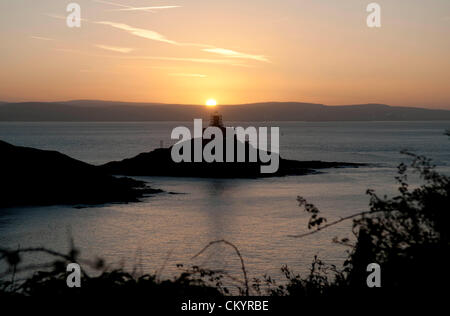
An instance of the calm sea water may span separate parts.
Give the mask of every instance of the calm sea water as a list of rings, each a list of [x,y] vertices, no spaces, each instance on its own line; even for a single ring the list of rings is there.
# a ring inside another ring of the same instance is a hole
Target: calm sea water
[[[190,259],[210,241],[225,239],[239,246],[251,276],[256,278],[268,273],[281,280],[279,269],[284,263],[299,273],[306,272],[315,254],[328,263],[341,264],[346,255],[344,247],[331,243],[334,236],[351,237],[349,223],[336,226],[331,229],[303,239],[291,239],[288,235],[307,231],[308,216],[297,206],[296,197],[302,195],[320,208],[325,216],[331,219],[367,209],[368,198],[365,194],[366,188],[372,188],[381,194],[395,193],[395,168],[398,163],[407,159],[398,152],[405,149],[431,157],[443,172],[450,173],[450,140],[442,132],[450,126],[450,122],[331,122],[317,123],[295,122],[265,122],[258,125],[279,126],[281,131],[280,149],[282,157],[304,160],[322,160],[372,163],[372,166],[354,169],[329,169],[324,174],[252,180],[185,179],[144,177],[153,187],[184,194],[173,195],[165,193],[152,196],[139,203],[107,205],[82,209],[63,206],[6,209],[0,212],[0,243],[2,247],[44,246],[61,251],[68,250],[71,235],[83,256],[89,260],[100,256],[113,266],[123,266],[128,269],[137,265],[145,272],[159,271],[162,276],[171,276],[179,272],[176,263],[200,265],[207,268],[224,269],[239,276],[239,261],[232,250],[224,246],[213,247],[195,260]],[[191,126],[190,122],[149,122],[145,123],[0,123],[0,139],[19,145],[56,150],[83,161],[95,164],[126,158],[159,147],[162,140],[165,146],[171,145],[170,134],[173,127],[180,125]],[[37,263],[47,259],[40,254],[27,257],[28,262]],[[235,126],[247,126],[247,123],[228,123]]]

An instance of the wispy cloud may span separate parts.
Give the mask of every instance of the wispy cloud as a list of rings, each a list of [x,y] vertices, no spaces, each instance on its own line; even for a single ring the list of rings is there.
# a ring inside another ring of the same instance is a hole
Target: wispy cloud
[[[105,45],[98,44],[94,46],[98,48],[100,48],[106,50],[123,53],[128,53],[134,50],[133,48],[121,47],[120,47]]]
[[[232,50],[220,48],[206,48],[202,51],[213,53],[220,54],[220,55],[232,58],[248,59],[255,60],[263,62],[270,62],[265,56],[261,55],[254,55],[245,53],[237,52]]]
[[[203,74],[187,73],[170,73],[169,76],[186,77],[190,77],[205,78],[208,76]]]
[[[98,0],[92,0],[95,2],[104,4],[108,4],[114,6],[126,8],[130,8],[130,6],[125,5],[117,3],[109,2],[110,1]]]
[[[154,31],[145,29],[137,28],[127,25],[127,24],[111,22],[107,21],[100,21],[94,23],[110,26],[114,28],[126,31],[133,35],[147,39],[168,43],[176,45],[179,43],[168,39],[164,36]]]
[[[228,58],[233,58],[246,59],[258,61],[263,62],[270,62],[266,56],[243,53],[228,49],[220,48],[205,44],[189,43],[183,43],[168,39],[163,35],[157,32],[151,30],[138,28],[122,23],[118,23],[107,21],[94,22],[98,24],[106,25],[122,30],[126,31],[132,35],[156,41],[158,41],[180,46],[193,46],[202,47],[202,50],[206,52],[218,54],[224,56]]]
[[[153,13],[158,10],[177,8],[182,7],[180,6],[155,6],[139,7],[135,7],[107,1],[99,0],[94,0],[94,2],[106,4],[118,7],[121,7],[121,9],[110,10],[113,11],[141,11]]]
[[[148,7],[132,7],[120,9],[113,10],[116,11],[150,11],[168,9],[174,8],[178,8],[181,6],[152,6]]]
[[[151,30],[133,27],[129,25],[123,23],[119,23],[108,21],[99,21],[94,23],[98,24],[107,25],[120,30],[126,31],[130,34],[147,39],[168,43],[173,45],[184,46],[193,46],[205,48],[212,48],[212,46],[203,44],[178,42],[167,38],[163,35],[155,31]]]
[[[188,46],[199,47],[205,52],[218,54],[227,58],[252,60],[267,63],[271,62],[266,56],[239,52],[229,49],[219,48],[211,45],[195,43],[181,42],[169,39],[163,35],[155,31],[151,30],[134,27],[127,24],[108,21],[98,21],[92,23],[109,26],[127,32],[132,35],[150,40],[157,41],[179,46]],[[135,7],[113,2],[101,0],[92,0],[95,2],[106,4],[121,8],[113,11],[146,11],[176,8],[181,6],[157,6]],[[245,64],[235,63],[230,63],[225,60],[215,59],[191,58],[181,58],[163,59],[167,57],[162,57],[162,60],[179,60],[197,62],[231,64],[237,66],[245,66]],[[95,45],[99,48],[122,53],[128,53],[132,51],[132,49],[102,45]],[[59,15],[47,14],[48,16],[59,19],[67,19],[64,17]]]
[[[243,67],[246,65],[236,63],[229,59],[215,59],[201,58],[179,57],[152,56],[134,56],[114,55],[92,54],[92,53],[71,49],[61,48],[57,48],[56,51],[85,55],[93,57],[104,58],[113,58],[125,60],[156,60],[163,61],[186,62],[200,63],[213,64],[221,64],[233,66]]]
[[[242,66],[239,64],[233,63],[226,59],[217,59],[197,58],[175,57],[152,56],[130,56],[128,57],[121,57],[123,58],[132,59],[153,60],[170,61],[191,62],[197,63],[218,64],[226,64],[234,66]]]
[[[47,41],[54,41],[54,39],[45,37],[37,36],[29,36],[33,39]]]

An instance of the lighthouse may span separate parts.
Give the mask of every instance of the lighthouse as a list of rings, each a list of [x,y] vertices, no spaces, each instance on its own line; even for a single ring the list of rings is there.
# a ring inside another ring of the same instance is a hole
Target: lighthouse
[[[210,117],[210,126],[215,127],[224,128],[222,119],[222,115],[217,111],[215,111]]]

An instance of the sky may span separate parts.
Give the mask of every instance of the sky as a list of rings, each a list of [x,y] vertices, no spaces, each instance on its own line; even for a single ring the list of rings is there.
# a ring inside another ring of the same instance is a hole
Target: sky
[[[108,0],[1,0],[0,5],[0,101],[56,101],[82,99],[193,104],[204,104],[207,99],[215,99],[220,104],[235,104],[268,101],[297,101],[332,105],[374,103],[408,106],[450,109],[450,0],[378,0],[381,10],[381,28],[369,28],[366,23],[369,0]],[[81,6],[81,28],[68,28],[66,7],[72,1]]]

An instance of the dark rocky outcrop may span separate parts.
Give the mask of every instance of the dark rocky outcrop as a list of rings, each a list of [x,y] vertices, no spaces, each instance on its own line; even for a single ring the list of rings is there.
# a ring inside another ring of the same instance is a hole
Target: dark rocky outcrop
[[[262,163],[258,157],[257,162],[216,162],[210,163],[204,162],[184,162],[176,163],[172,160],[171,153],[172,147],[156,149],[150,152],[138,154],[137,156],[119,161],[110,162],[100,166],[106,173],[133,176],[162,176],[185,177],[220,178],[253,178],[274,177],[294,175],[302,175],[314,173],[318,173],[319,169],[347,167],[357,167],[365,164],[338,162],[308,161],[303,161],[289,160],[279,157],[279,167],[277,172],[273,173],[261,173],[261,166],[269,163]],[[248,142],[245,143],[246,153],[246,157],[248,157],[249,146]],[[203,146],[209,141],[203,140]],[[224,148],[224,158],[227,152]],[[260,150],[257,155],[260,157]],[[237,148],[235,143],[235,153]],[[191,159],[193,161],[193,153]]]
[[[128,178],[121,178],[113,177],[97,167],[77,160],[55,151],[40,150],[32,148],[15,146],[0,140],[0,173],[1,177],[0,192],[0,207],[38,205],[75,204],[98,204],[114,202],[128,202],[135,201],[147,194],[160,192],[160,190],[151,189],[143,182]]]

